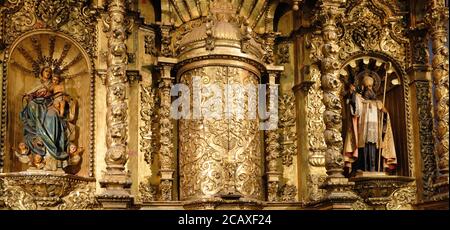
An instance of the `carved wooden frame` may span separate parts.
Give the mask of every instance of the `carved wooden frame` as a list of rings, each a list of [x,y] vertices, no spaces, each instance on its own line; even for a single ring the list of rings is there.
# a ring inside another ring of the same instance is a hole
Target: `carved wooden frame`
[[[64,33],[46,29],[34,30],[30,32],[21,33],[11,44],[7,46],[4,52],[3,73],[2,78],[1,117],[0,129],[1,133],[0,138],[0,172],[3,172],[3,162],[5,155],[5,137],[7,130],[7,95],[8,80],[7,71],[7,64],[9,63],[10,55],[21,41],[34,35],[43,34],[53,34],[69,41],[79,49],[87,62],[88,70],[90,77],[90,90],[89,133],[89,164],[88,177],[94,177],[95,158],[94,154],[95,142],[95,75],[94,73],[95,67],[92,56],[75,40],[71,36]]]

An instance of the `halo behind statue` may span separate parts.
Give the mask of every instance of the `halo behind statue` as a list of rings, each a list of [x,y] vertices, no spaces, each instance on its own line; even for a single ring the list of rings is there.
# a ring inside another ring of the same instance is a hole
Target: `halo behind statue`
[[[27,62],[31,64],[32,69],[27,68],[25,65],[14,61],[12,64],[23,71],[32,74],[38,78],[40,75],[42,69],[47,67],[51,68],[53,73],[59,76],[63,79],[73,78],[74,77],[83,75],[87,73],[86,70],[81,70],[80,72],[70,75],[68,73],[70,68],[74,67],[78,63],[83,60],[83,56],[80,51],[69,63],[65,62],[67,56],[72,47],[71,42],[65,42],[63,46],[62,51],[59,57],[54,57],[55,45],[56,40],[54,36],[49,36],[48,45],[48,55],[44,55],[41,43],[37,36],[32,36],[30,39],[33,50],[33,52],[31,52],[24,47],[20,45],[17,49]]]
[[[381,79],[377,73],[373,71],[369,70],[364,70],[357,74],[355,80],[355,85],[357,86],[361,86],[364,76],[368,75],[369,76],[373,78],[374,82],[373,86],[373,90],[378,93],[380,89],[381,83]]]

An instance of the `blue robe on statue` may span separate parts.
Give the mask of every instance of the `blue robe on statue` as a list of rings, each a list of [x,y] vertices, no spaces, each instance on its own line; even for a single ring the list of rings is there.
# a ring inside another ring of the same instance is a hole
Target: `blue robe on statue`
[[[20,114],[20,119],[24,125],[24,132],[25,142],[32,152],[36,153],[44,157],[48,153],[58,160],[64,160],[68,158],[67,148],[69,143],[68,136],[66,133],[67,128],[67,124],[64,118],[59,116],[57,110],[52,106],[53,102],[53,97],[36,97],[28,102]]]

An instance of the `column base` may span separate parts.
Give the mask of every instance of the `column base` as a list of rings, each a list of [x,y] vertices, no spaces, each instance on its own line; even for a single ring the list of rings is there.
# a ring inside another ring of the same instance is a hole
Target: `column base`
[[[445,176],[440,176],[433,185],[434,191],[435,189],[435,194],[431,199],[431,200],[436,201],[446,201],[448,202],[449,198],[449,176],[447,175],[443,175]],[[447,204],[447,210],[448,208],[448,203]]]
[[[106,188],[105,189],[102,194],[96,196],[98,201],[101,203],[104,209],[126,209],[130,207],[133,201],[133,198],[130,193],[131,181],[130,176],[126,173],[121,172],[119,173],[114,173],[108,172],[104,174],[104,177],[99,182],[102,188]]]
[[[207,198],[184,202],[183,207],[187,210],[260,210],[264,208],[264,203],[258,200],[245,198],[233,199],[229,200],[217,197],[218,198]]]
[[[348,210],[352,209],[353,204],[358,200],[358,196],[352,192],[352,187],[353,189],[354,184],[353,182],[349,182],[347,178],[343,177],[328,177],[324,183],[321,187],[322,189],[326,189],[327,191],[322,200],[313,203],[308,209],[310,208],[322,210]]]
[[[118,209],[129,209],[132,205],[133,201],[133,197],[129,195],[127,196],[117,196],[105,194],[103,194],[97,196],[97,200],[101,203],[103,209],[117,210]]]

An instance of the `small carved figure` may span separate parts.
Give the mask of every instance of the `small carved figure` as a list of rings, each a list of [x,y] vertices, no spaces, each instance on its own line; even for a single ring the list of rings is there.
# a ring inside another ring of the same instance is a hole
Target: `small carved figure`
[[[61,118],[62,117],[64,116],[66,102],[65,97],[65,87],[63,83],[62,83],[59,75],[55,75],[52,77],[52,81],[53,87],[52,86],[53,94],[53,105]]]
[[[77,165],[80,163],[81,159],[81,155],[84,150],[84,148],[82,147],[78,147],[74,144],[70,144],[69,147],[69,165]]]

